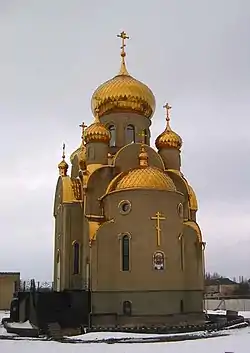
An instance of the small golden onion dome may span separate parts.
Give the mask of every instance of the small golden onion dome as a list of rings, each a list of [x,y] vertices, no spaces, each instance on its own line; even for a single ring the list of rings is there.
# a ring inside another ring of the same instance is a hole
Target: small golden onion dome
[[[180,150],[182,146],[182,140],[180,136],[171,129],[170,124],[170,120],[169,111],[171,108],[167,103],[164,107],[166,108],[167,114],[166,118],[167,124],[166,128],[163,133],[160,134],[156,139],[155,144],[157,149],[160,150],[166,148],[174,148]]]
[[[114,191],[122,190],[127,189],[144,189],[172,191],[176,191],[176,188],[171,178],[165,173],[161,170],[155,167],[148,166],[148,157],[147,153],[143,144],[141,146],[141,151],[139,155],[139,167],[131,170],[127,172],[119,174],[110,184],[106,192],[107,193]]]
[[[100,142],[109,144],[109,143],[111,136],[109,130],[100,122],[99,117],[99,110],[100,109],[96,108],[95,113],[95,119],[94,123],[89,126],[85,131],[84,135],[84,139],[86,143],[86,144],[94,142]]]
[[[189,184],[188,186],[188,190],[189,200],[190,210],[197,211],[198,209],[198,204],[196,195],[193,189]]]
[[[62,160],[58,165],[59,173],[61,176],[65,176],[67,175],[68,165],[66,161],[65,160],[65,144],[63,144],[63,151]]]
[[[107,81],[98,87],[93,94],[91,102],[92,111],[94,112],[96,108],[98,108],[100,117],[106,114],[117,112],[130,111],[135,112],[151,119],[155,109],[155,98],[151,90],[143,83],[137,80],[129,74],[126,68],[125,59],[126,54],[124,49],[125,47],[125,39],[129,39],[124,31],[123,32],[118,36],[122,39],[121,54],[121,67],[118,75]]]

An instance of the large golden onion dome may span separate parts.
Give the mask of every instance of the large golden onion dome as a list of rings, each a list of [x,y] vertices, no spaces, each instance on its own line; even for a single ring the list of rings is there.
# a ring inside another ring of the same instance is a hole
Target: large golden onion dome
[[[84,139],[86,143],[86,144],[96,142],[100,142],[109,144],[109,143],[111,136],[109,130],[100,122],[99,117],[99,110],[97,107],[95,110],[95,119],[94,123],[87,127],[84,133]]]
[[[161,170],[155,167],[148,166],[148,157],[147,153],[143,144],[141,146],[141,151],[139,155],[139,167],[131,170],[127,172],[121,173],[114,179],[110,183],[106,192],[117,191],[127,189],[152,189],[170,191],[176,191],[176,188],[171,178],[165,173]]]
[[[65,176],[67,175],[68,165],[66,161],[65,160],[65,144],[63,144],[63,151],[62,160],[58,165],[59,172],[60,176]]]
[[[174,148],[180,150],[182,146],[182,140],[180,136],[171,129],[170,124],[170,120],[169,111],[171,108],[167,103],[164,107],[166,108],[167,114],[166,118],[167,124],[166,128],[163,133],[160,134],[156,139],[155,144],[158,150],[160,150],[164,148]]]
[[[155,98],[151,90],[143,83],[137,80],[130,75],[126,69],[125,58],[126,54],[124,49],[125,47],[125,39],[129,38],[124,31],[118,37],[122,38],[121,55],[121,59],[122,57],[120,72],[113,78],[107,81],[97,88],[93,94],[91,102],[92,111],[94,112],[96,108],[98,108],[100,117],[106,114],[114,112],[132,111],[143,115],[148,118],[151,118],[155,109]]]

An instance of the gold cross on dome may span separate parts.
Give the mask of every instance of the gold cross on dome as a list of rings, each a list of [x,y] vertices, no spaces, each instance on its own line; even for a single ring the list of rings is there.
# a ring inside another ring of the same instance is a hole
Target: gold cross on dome
[[[155,229],[156,227],[157,242],[157,246],[160,246],[161,242],[161,234],[160,221],[162,220],[166,220],[166,218],[158,211],[157,213],[156,211],[156,215],[151,217],[151,220],[156,220],[156,224]]]
[[[129,39],[129,36],[125,33],[127,32],[123,31],[121,33],[116,36],[122,39],[122,43],[121,48],[123,53],[124,51],[124,49],[126,45],[125,42],[126,39]]]
[[[166,118],[168,122],[170,119],[170,110],[173,108],[168,104],[170,103],[167,103],[162,107],[166,109]]]
[[[78,126],[82,128],[82,139],[84,139],[84,136],[85,128],[88,126],[84,124],[86,123],[82,122],[83,123]]]
[[[63,150],[62,159],[65,160],[65,143],[63,143]]]

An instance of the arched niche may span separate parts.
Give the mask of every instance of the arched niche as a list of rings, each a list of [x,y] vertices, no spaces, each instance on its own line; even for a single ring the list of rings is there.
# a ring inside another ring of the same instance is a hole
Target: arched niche
[[[94,171],[90,176],[87,183],[86,197],[85,214],[88,215],[102,216],[102,210],[100,204],[99,198],[104,195],[109,184],[115,175],[115,171],[113,166],[103,166]]]
[[[139,165],[139,156],[141,145],[140,143],[133,143],[135,144],[131,144],[127,145],[118,151],[114,159],[114,165],[116,169],[120,172],[122,172],[126,171],[130,169],[137,168]],[[164,166],[163,162],[161,158],[156,151],[149,146],[145,144],[145,148],[148,154],[149,160],[149,165],[164,170]]]
[[[110,147],[115,147],[116,145],[117,134],[116,127],[115,125],[111,123],[111,125],[110,123],[107,127],[110,133],[111,139],[110,137],[110,141],[109,143]]]
[[[125,130],[126,135],[125,138],[126,144],[134,143],[136,140],[135,130],[135,126],[131,124],[128,124],[126,127],[126,132]]]

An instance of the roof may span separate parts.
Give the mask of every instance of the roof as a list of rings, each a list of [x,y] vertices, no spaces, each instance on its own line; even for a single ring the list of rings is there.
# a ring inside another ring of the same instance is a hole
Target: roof
[[[0,276],[14,276],[12,275],[20,276],[20,272],[0,272]]]
[[[230,279],[225,277],[220,277],[222,278],[217,278],[207,279],[206,278],[205,283],[208,287],[208,285],[234,285],[238,283]]]

